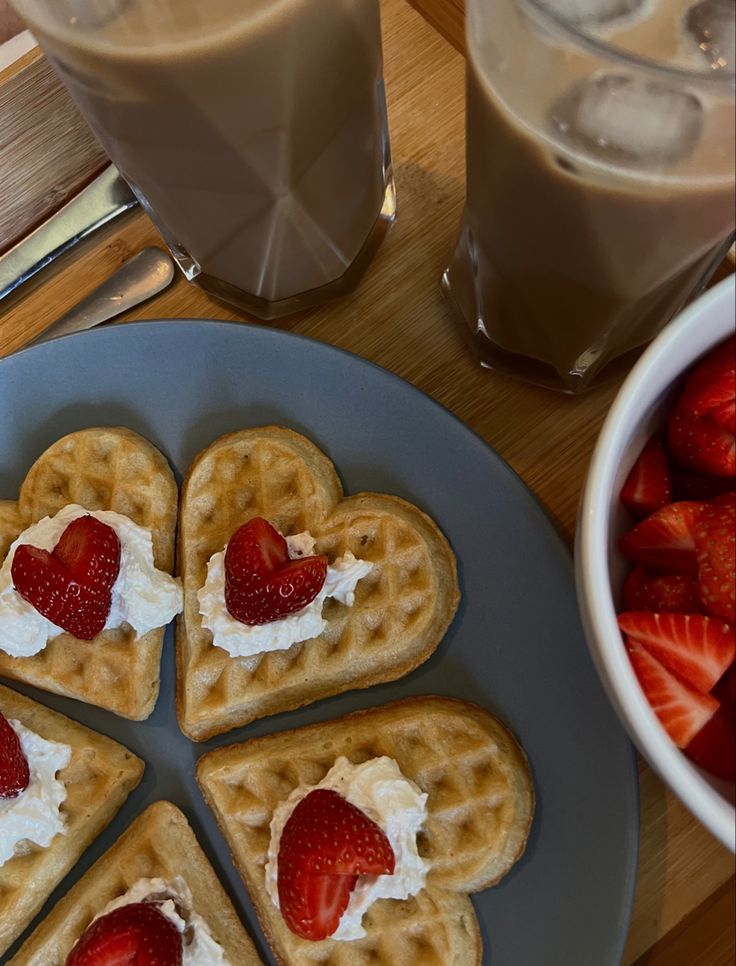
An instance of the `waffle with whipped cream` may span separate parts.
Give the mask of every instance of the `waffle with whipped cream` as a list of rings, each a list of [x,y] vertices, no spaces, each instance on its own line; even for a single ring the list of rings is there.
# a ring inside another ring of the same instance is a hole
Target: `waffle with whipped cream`
[[[177,708],[181,729],[194,740],[203,740],[261,717],[289,710],[353,688],[363,688],[404,676],[428,658],[444,636],[458,606],[459,594],[454,553],[436,524],[417,507],[397,497],[367,492],[345,497],[334,464],[310,440],[284,427],[269,426],[239,431],[217,439],[195,459],[183,484],[179,524],[178,563],[184,586],[184,610],[177,623]],[[320,635],[282,650],[267,651],[236,658],[213,644],[213,634],[203,626],[198,595],[206,580],[208,563],[213,554],[222,551],[235,530],[251,518],[264,517],[285,536],[308,531],[316,538],[315,554],[326,554],[330,562],[349,551],[374,565],[372,571],[358,583],[352,608],[327,599],[323,613],[328,625]]]
[[[376,964],[380,966],[414,966],[418,963],[473,964],[481,962],[481,937],[469,894],[495,884],[510,870],[525,848],[534,810],[534,792],[526,756],[510,732],[493,716],[473,704],[445,697],[416,697],[345,716],[335,720],[264,737],[209,752],[198,762],[197,779],[225,837],[278,961],[289,966]],[[267,893],[265,875],[273,811],[297,788],[313,787],[323,779],[340,755],[357,764],[383,756],[395,759],[402,775],[428,794],[426,822],[417,839],[419,853],[428,864],[425,888],[408,900],[380,899],[362,917],[367,936],[347,942],[330,939],[309,942],[291,932]]]
[[[64,834],[57,834],[45,849],[24,840],[19,851],[0,867],[0,956],[11,945],[38,912],[54,888],[75,864],[88,846],[112,820],[133,788],[140,782],[145,764],[120,744],[77,723],[10,689],[0,685],[0,712],[46,740],[71,747],[70,763],[56,775],[65,787],[66,796],[60,807],[65,827]]]
[[[182,878],[191,893],[192,909],[183,910],[185,914],[195,913],[204,920],[212,937],[219,945],[229,966],[259,966],[262,962],[221,884],[182,812],[169,802],[159,801],[148,807],[129,827],[113,847],[104,854],[59,902],[10,961],[8,966],[63,966],[76,941],[108,904],[122,896],[141,879],[159,879],[169,882]],[[183,936],[185,944],[194,940],[188,928]]]
[[[173,568],[178,493],[173,474],[164,456],[149,442],[128,428],[90,428],[72,433],[56,441],[36,460],[24,480],[17,501],[0,501],[0,560],[5,557],[12,542],[32,524],[70,504],[78,504],[88,510],[111,510],[126,516],[152,533],[155,567],[170,573]],[[64,632],[51,639],[43,650],[31,657],[13,657],[0,650],[0,675],[102,707],[135,721],[148,718],[157,700],[164,628],[157,628],[139,637],[129,625],[123,624],[120,628],[105,630],[90,641],[81,641]]]

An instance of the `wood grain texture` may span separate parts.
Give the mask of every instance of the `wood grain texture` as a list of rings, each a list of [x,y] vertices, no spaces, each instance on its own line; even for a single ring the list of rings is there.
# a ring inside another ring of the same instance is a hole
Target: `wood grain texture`
[[[452,248],[464,197],[464,63],[459,53],[402,0],[383,0],[386,79],[399,206],[398,221],[355,294],[329,306],[282,320],[276,326],[343,347],[402,375],[455,413],[500,453],[538,496],[570,545],[572,539],[579,496],[596,437],[619,384],[614,382],[579,398],[559,396],[477,368],[437,283]],[[733,899],[734,858],[703,829],[642,762],[640,873],[630,933],[623,961],[626,966],[718,966],[730,960],[734,941],[727,927],[729,899]],[[16,349],[105,278],[121,261],[147,244],[162,244],[157,232],[143,213],[137,211],[103,231],[9,304],[0,302],[0,355]],[[167,317],[198,317],[254,321],[178,278],[166,293],[122,317],[128,319]],[[459,0],[411,0],[460,49],[462,45],[462,6]]]
[[[34,226],[67,201],[103,167],[107,158],[66,92],[60,85],[51,66],[36,48],[0,74],[0,254]]]

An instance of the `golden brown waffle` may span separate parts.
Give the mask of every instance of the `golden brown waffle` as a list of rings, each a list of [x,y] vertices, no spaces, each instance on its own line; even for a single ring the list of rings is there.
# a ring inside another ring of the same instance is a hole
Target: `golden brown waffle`
[[[74,502],[90,510],[114,510],[152,531],[155,565],[162,570],[172,572],[177,509],[177,486],[164,456],[141,436],[125,428],[93,428],[72,433],[57,441],[38,458],[22,484],[18,502],[0,501],[0,559],[6,555],[11,543],[26,527]],[[155,629],[139,638],[127,624],[118,629],[104,631],[88,643],[63,633],[52,639],[43,651],[31,657],[13,658],[0,651],[0,675],[108,709],[127,718],[142,720],[151,714],[158,695],[160,659],[165,628]]]
[[[144,763],[121,745],[5,687],[0,686],[0,711],[8,718],[17,720],[43,738],[72,746],[72,755],[69,765],[56,775],[65,785],[67,794],[60,810],[65,818],[66,832],[56,836],[46,849],[27,843],[22,851],[0,867],[0,956],[11,945],[38,912],[50,893],[76,863],[84,851],[114,817],[132,789],[137,786],[143,774]]]
[[[148,808],[135,820],[112,848],[108,850],[56,906],[20,949],[7,966],[63,966],[71,949],[90,923],[110,901],[121,896],[140,878],[160,878],[170,881],[179,876],[185,879],[192,895],[193,910],[205,920],[213,937],[222,947],[230,966],[259,966],[262,962],[223,888],[182,813],[169,802],[159,801]]]
[[[374,493],[363,493],[344,498],[335,468],[325,454],[306,438],[280,426],[243,430],[217,439],[196,458],[182,487],[178,563],[184,586],[184,611],[177,623],[177,708],[181,729],[194,740],[203,740],[263,716],[292,709],[353,688],[363,688],[404,676],[428,658],[441,640],[457,609],[459,594],[454,555],[444,535],[427,515],[400,498]],[[212,634],[202,626],[197,593],[204,584],[210,557],[224,548],[235,529],[254,516],[263,516],[287,536],[308,529],[316,539],[316,552],[333,560],[348,551],[375,564],[372,572],[357,584],[354,607],[349,608],[328,599],[322,612],[329,625],[319,637],[284,650],[236,658],[212,644]]]
[[[256,908],[265,933],[279,961],[290,966],[321,964],[332,966],[414,966],[419,963],[443,966],[480,963],[481,944],[477,921],[467,894],[497,883],[523,853],[534,811],[534,794],[526,757],[512,735],[497,719],[475,705],[449,698],[419,696],[315,725],[265,737],[210,752],[198,762],[197,779],[227,841]],[[290,932],[266,891],[264,873],[270,839],[270,823],[275,807],[300,785],[317,785],[341,755],[356,764],[384,754],[396,760],[402,773],[427,793],[428,820],[418,838],[418,850],[430,865],[425,889],[411,900],[378,900],[363,917],[366,938],[349,942],[332,941],[308,942]]]

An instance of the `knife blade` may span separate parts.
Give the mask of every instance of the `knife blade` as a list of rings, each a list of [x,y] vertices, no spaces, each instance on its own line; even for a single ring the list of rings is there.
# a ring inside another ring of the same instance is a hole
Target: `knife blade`
[[[60,256],[94,231],[137,204],[137,199],[114,166],[110,164],[87,186],[46,221],[6,252],[0,259],[0,301],[13,292]]]

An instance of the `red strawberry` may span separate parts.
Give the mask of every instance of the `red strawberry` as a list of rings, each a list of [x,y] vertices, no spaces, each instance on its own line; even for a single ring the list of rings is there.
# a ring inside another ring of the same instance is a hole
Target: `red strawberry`
[[[694,532],[698,572],[697,584],[700,596],[708,612],[736,626],[736,506],[719,504],[705,507],[698,519]]]
[[[635,646],[628,648],[631,662],[642,689],[658,719],[677,746],[683,749],[718,711],[719,702],[710,695],[698,692],[674,676],[654,657],[642,648]]]
[[[718,683],[715,689],[715,696],[725,704],[730,705],[733,709],[736,705],[736,664],[734,664]]]
[[[643,611],[697,613],[703,610],[695,579],[688,575],[671,574],[659,575],[650,572],[638,565],[625,578],[622,591],[624,611]]]
[[[723,412],[732,407],[736,398],[736,337],[731,337],[712,349],[700,363],[689,374],[681,398],[682,411],[697,418],[708,416],[714,419],[714,413]]]
[[[686,755],[698,765],[713,774],[726,780],[733,781],[736,777],[736,721],[733,710],[722,705],[716,713],[692,739],[684,750]]]
[[[56,625],[79,639],[90,640],[103,629],[111,607],[111,590],[119,571],[120,542],[113,528],[88,515],[74,520],[66,529],[52,552],[24,544],[16,548],[11,568],[11,576],[16,590],[44,616]]]
[[[237,620],[250,625],[262,624],[277,620],[305,607],[315,598],[323,586],[327,569],[327,557],[313,556],[289,560],[286,540],[263,518],[254,518],[237,530],[228,543],[225,558],[225,598],[228,611]]]
[[[304,797],[294,809],[284,827],[278,854],[278,889],[281,912],[289,929],[303,938],[313,940],[323,939],[333,934],[347,906],[358,875],[393,874],[395,865],[393,849],[382,829],[361,811],[337,793],[327,789],[316,789]]]
[[[182,938],[176,927],[153,903],[144,902],[124,905],[94,921],[86,930],[73,948],[66,960],[66,966],[183,966]]]
[[[119,539],[114,529],[91,515],[83,515],[74,520],[65,528],[52,554],[71,571],[77,579],[102,590],[111,590],[119,573],[121,548]]]
[[[685,501],[668,505],[656,511],[623,536],[620,541],[620,547],[627,559],[656,571],[671,573],[697,575],[697,566],[693,533],[695,522],[705,504],[694,501]]]
[[[668,422],[668,438],[671,452],[675,459],[683,466],[696,471],[722,477],[733,478],[736,474],[736,438],[733,433],[721,427],[706,417],[695,418],[683,413],[679,406],[675,406],[670,414]]]
[[[708,415],[707,418],[722,429],[736,436],[736,400],[732,400],[711,410]]]
[[[707,501],[724,493],[734,493],[735,481],[727,477],[718,477],[702,473],[698,473],[675,466],[672,470],[672,492],[674,501],[683,501],[692,500]]]
[[[19,795],[28,787],[30,780],[29,766],[17,734],[4,715],[0,711],[0,799],[8,799],[15,798]]]
[[[661,613],[639,612],[621,613],[618,618],[619,627],[627,637],[628,641],[646,650],[669,670],[704,694],[710,691],[733,661],[736,654],[736,636],[733,629],[719,620],[698,614]]]
[[[661,436],[652,436],[642,450],[628,475],[621,491],[620,498],[625,507],[637,518],[643,518],[670,502],[672,487],[665,448]]]

